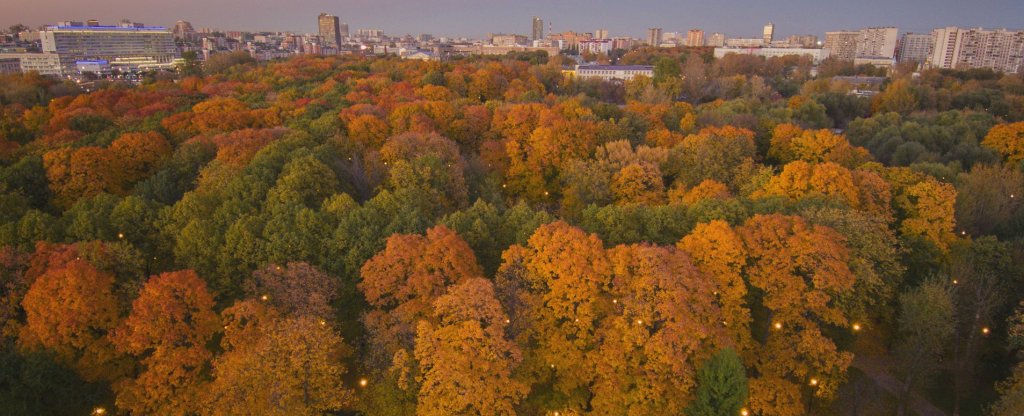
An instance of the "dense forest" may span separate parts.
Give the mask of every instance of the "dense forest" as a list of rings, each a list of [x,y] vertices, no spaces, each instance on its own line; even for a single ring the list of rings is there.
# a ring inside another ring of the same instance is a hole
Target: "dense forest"
[[[265,64],[229,54],[174,75],[153,75],[137,86],[99,81],[90,89],[32,74],[0,77],[0,414],[267,415],[807,415],[946,414],[1020,416],[1024,410],[1024,77],[981,71],[896,71],[872,98],[849,93],[856,86],[833,75],[877,74],[878,70],[829,61],[815,68],[806,59],[729,56],[717,60],[681,49],[641,49],[621,55],[620,62],[655,64],[655,76],[619,83],[578,80],[563,73],[564,58],[530,54],[424,63],[393,58],[299,56]]]

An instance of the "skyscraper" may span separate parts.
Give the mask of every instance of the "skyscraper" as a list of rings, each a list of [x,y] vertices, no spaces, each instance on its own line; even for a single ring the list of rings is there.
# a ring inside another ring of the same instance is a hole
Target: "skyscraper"
[[[763,40],[765,45],[772,43],[774,32],[774,24],[770,22],[764,26],[763,33]]]
[[[597,29],[594,34],[594,38],[597,39],[609,39],[609,33],[607,29]]]
[[[699,29],[692,29],[688,31],[685,46],[692,47],[700,47],[704,46],[704,31]]]
[[[321,13],[318,17],[319,34],[324,44],[324,45],[338,48],[341,44],[340,21],[337,16]]]
[[[540,17],[534,16],[532,19],[532,33],[531,40],[539,40],[543,39],[544,33],[543,21]]]
[[[649,45],[656,46],[660,45],[662,38],[662,28],[649,28],[647,32],[647,42]]]

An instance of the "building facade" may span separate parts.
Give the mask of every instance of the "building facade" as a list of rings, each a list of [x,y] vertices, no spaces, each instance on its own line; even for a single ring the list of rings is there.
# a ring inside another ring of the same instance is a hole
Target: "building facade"
[[[338,48],[341,44],[340,19],[336,16],[324,13],[321,13],[318,17],[318,22],[319,34],[324,45],[329,47]]]
[[[962,29],[955,26],[933,30],[934,41],[933,50],[927,63],[929,67],[959,69],[985,68],[1006,73],[1018,73],[1024,70],[1024,31],[1009,31],[1005,29],[989,30],[980,28],[970,29]]]
[[[57,55],[64,70],[68,72],[74,71],[77,61],[104,60],[114,64],[120,61],[138,61],[143,59],[155,66],[171,67],[175,59],[180,57],[171,31],[163,27],[148,27],[138,23],[123,22],[120,26],[76,26],[64,25],[50,26],[40,32],[43,52]]]
[[[579,53],[605,54],[610,53],[613,48],[613,44],[612,40],[606,39],[595,39],[593,40],[579,41]]]
[[[653,66],[645,65],[624,65],[620,66],[606,65],[581,65],[576,67],[575,72],[576,77],[582,79],[598,79],[606,81],[627,81],[639,76],[653,77]]]
[[[764,44],[769,44],[773,41],[774,37],[774,24],[770,22],[764,26],[763,31],[763,40]]]
[[[544,34],[543,21],[540,17],[534,16],[532,19],[532,33],[531,40],[539,40],[544,38]]]
[[[813,48],[819,46],[818,41],[818,36],[814,35],[792,35],[786,38],[786,43],[793,45],[798,45],[802,47],[809,48]]]
[[[724,46],[734,48],[758,48],[766,45],[762,38],[732,38],[724,40]]]
[[[0,58],[0,74],[6,74],[21,73],[20,58]]]
[[[898,29],[894,27],[880,27],[876,28],[868,28],[860,30],[857,42],[857,51],[855,57],[868,58],[893,58],[895,54],[898,37]]]
[[[830,56],[840,60],[848,61],[852,61],[857,55],[858,50],[857,45],[860,35],[860,31],[835,31],[826,33],[824,48],[829,50]]]
[[[699,29],[692,29],[687,32],[687,38],[684,46],[693,47],[700,47],[704,46],[705,42],[704,36],[705,32]]]
[[[174,37],[177,39],[187,40],[186,41],[192,40],[195,34],[195,31],[191,23],[187,21],[180,20],[176,22],[176,23],[172,32]]]
[[[706,42],[706,46],[717,47],[721,47],[725,46],[726,38],[725,33],[715,32],[708,37]]]
[[[812,48],[775,48],[771,47],[763,48],[743,48],[723,47],[714,49],[714,58],[719,59],[729,54],[740,54],[757,56],[761,56],[766,58],[788,56],[807,56],[816,64],[829,57],[830,53],[828,49]]]
[[[609,35],[609,31],[606,29],[597,29],[594,33],[594,38],[597,39],[610,39]]]
[[[926,62],[931,53],[935,42],[934,35],[930,33],[925,34],[919,33],[906,33],[901,37],[897,53],[897,62],[911,62],[922,63]]]
[[[647,45],[657,46],[661,44],[662,38],[662,28],[649,28],[647,31]]]
[[[511,34],[496,34],[491,36],[491,44],[495,46],[508,46],[527,45],[528,41],[527,37],[523,35]]]
[[[621,49],[628,50],[633,48],[639,42],[630,37],[616,37],[612,39],[612,49]]]
[[[5,70],[13,70],[20,73],[36,72],[42,75],[56,76],[59,77],[72,71],[66,71],[62,65],[60,57],[54,53],[26,53],[0,53],[0,61],[5,62]],[[15,61],[17,70],[15,70]]]

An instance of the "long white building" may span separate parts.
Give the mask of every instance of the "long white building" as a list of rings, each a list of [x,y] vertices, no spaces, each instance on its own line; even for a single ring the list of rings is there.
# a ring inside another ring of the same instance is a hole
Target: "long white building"
[[[645,65],[621,65],[617,66],[609,65],[580,65],[575,68],[574,74],[577,78],[584,79],[600,79],[606,81],[620,81],[631,80],[637,76],[644,76],[653,78],[654,73],[653,66]]]
[[[114,64],[121,62],[139,62],[144,61],[154,66],[169,66],[180,56],[171,31],[163,27],[148,27],[138,23],[123,23],[117,26],[100,26],[92,23],[86,25],[76,22],[64,22],[60,25],[50,26],[40,32],[43,52],[58,54],[62,66],[68,71],[74,71],[76,61],[104,60]]]
[[[0,53],[0,60],[4,61],[5,65],[5,69],[0,72],[19,72],[23,73],[36,72],[42,75],[61,76],[66,73],[57,54],[49,53],[39,53],[21,52],[19,53]]]
[[[816,48],[774,48],[770,47],[762,48],[744,48],[724,47],[714,49],[714,58],[719,59],[729,54],[738,54],[760,56],[767,58],[797,55],[798,56],[809,56],[815,64],[819,63],[830,56],[830,52],[828,49]]]

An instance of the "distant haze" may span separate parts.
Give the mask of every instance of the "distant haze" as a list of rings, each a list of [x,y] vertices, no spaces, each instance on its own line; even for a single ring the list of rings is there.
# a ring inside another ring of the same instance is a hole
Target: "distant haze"
[[[1024,25],[1024,0],[860,0],[838,1],[793,0],[757,1],[721,0],[715,1],[661,0],[309,0],[45,0],[34,2],[20,0],[0,0],[0,24],[4,27],[20,22],[32,27],[64,20],[82,21],[93,18],[110,25],[123,19],[171,27],[178,19],[190,21],[197,30],[204,27],[226,30],[316,32],[316,15],[325,12],[339,16],[353,31],[366,28],[383,29],[387,35],[431,33],[437,36],[479,37],[488,32],[530,34],[532,15],[543,17],[546,34],[549,21],[556,32],[571,30],[588,33],[600,28],[607,28],[611,36],[643,37],[647,27],[661,27],[666,32],[683,32],[694,27],[709,32],[723,32],[732,37],[760,37],[762,25],[770,21],[775,23],[776,38],[797,34],[823,35],[825,31],[876,26],[898,26],[901,32],[924,32],[936,27],[949,26],[1023,29]]]

